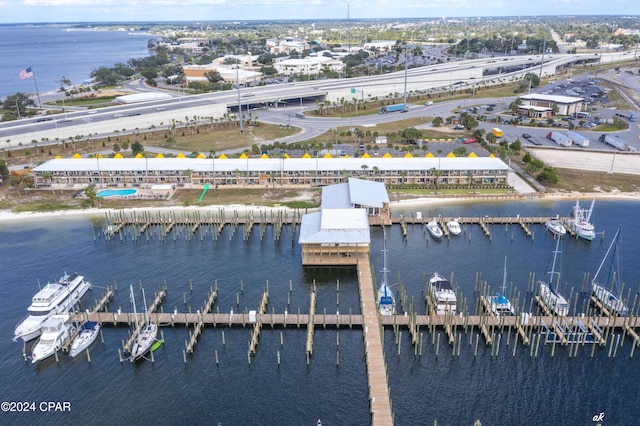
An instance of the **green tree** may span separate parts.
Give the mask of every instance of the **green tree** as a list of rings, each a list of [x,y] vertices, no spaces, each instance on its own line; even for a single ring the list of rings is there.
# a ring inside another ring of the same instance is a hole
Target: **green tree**
[[[90,185],[85,188],[84,193],[84,194],[87,198],[89,206],[94,207],[100,204],[99,202],[99,198],[93,186]]]
[[[15,94],[7,96],[2,104],[2,109],[10,111],[14,118],[27,115],[27,107],[35,107],[36,105],[35,101],[26,95],[19,92]]]
[[[9,174],[9,170],[7,164],[5,160],[0,160],[0,176],[8,176]]]
[[[432,123],[433,127],[441,127],[444,121],[442,117],[438,116],[433,118]]]
[[[224,79],[223,78],[218,71],[212,70],[213,71],[208,71],[204,73],[204,77],[206,77],[208,81],[212,83],[216,83],[221,81]]]
[[[136,141],[132,143],[130,147],[131,147],[132,154],[135,156],[139,153],[143,153],[144,151],[144,146],[138,141]]]
[[[545,167],[542,172],[538,175],[538,181],[543,184],[550,184],[552,185],[557,183],[559,179],[556,168],[551,167]]]

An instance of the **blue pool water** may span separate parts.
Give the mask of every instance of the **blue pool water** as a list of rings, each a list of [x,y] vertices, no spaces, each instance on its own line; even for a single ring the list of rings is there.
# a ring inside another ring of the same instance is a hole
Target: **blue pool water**
[[[133,195],[138,191],[135,189],[107,189],[105,190],[101,190],[96,194],[100,197],[122,196],[128,196]]]

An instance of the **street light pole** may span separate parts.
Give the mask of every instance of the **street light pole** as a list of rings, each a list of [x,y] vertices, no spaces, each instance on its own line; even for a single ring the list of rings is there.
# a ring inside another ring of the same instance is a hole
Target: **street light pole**
[[[236,58],[236,74],[237,94],[239,110],[240,132],[240,134],[244,134],[243,125],[242,107],[241,102],[240,88],[239,75],[239,63],[237,57]]]

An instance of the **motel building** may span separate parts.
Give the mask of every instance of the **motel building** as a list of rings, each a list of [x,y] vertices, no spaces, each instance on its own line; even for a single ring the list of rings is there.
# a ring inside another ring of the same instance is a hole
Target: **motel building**
[[[136,158],[100,158],[83,158],[77,155],[72,158],[55,158],[32,169],[35,187],[79,190],[91,185],[97,188],[119,188],[132,187],[149,188],[153,185],[173,185],[177,188],[201,188],[207,184],[212,188],[234,187],[239,188],[286,188],[321,187],[349,182],[350,176],[387,185],[441,185],[488,186],[503,187],[507,185],[508,167],[501,159],[493,157],[478,157],[473,153],[468,157],[435,157],[429,152],[426,157],[393,157],[387,155],[371,158],[366,154],[361,157],[347,157],[333,158],[328,154],[321,158],[306,155],[301,158],[289,158],[286,154],[278,159],[263,155],[257,159],[242,155],[238,158],[228,158],[223,154],[216,158],[206,158],[202,153],[196,158],[189,158],[179,155],[175,158],[165,158],[160,154],[154,158],[146,158],[141,155]]]

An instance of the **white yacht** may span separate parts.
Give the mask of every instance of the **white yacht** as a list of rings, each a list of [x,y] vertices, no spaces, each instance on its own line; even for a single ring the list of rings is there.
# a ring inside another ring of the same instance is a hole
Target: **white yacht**
[[[72,343],[70,348],[69,353],[72,357],[74,357],[82,353],[97,339],[100,329],[100,325],[95,322],[85,322],[80,328]]]
[[[545,224],[546,229],[548,229],[552,234],[560,236],[564,236],[566,233],[566,229],[561,221],[556,219],[552,219],[554,220],[547,221]]]
[[[549,281],[548,283],[542,280],[539,281],[540,289],[540,297],[546,306],[557,316],[567,316],[569,312],[569,306],[566,299],[563,297],[553,285],[554,280],[558,280],[560,273],[555,271],[557,256],[557,254],[560,253],[559,248],[560,239],[558,237],[556,244],[551,271],[549,273]]]
[[[441,239],[443,235],[443,232],[440,227],[436,221],[432,221],[427,223],[427,228],[432,237],[436,239]]]
[[[433,276],[429,281],[431,294],[435,310],[437,315],[443,315],[447,314],[456,315],[456,310],[457,298],[450,282],[435,272]]]
[[[622,299],[621,294],[617,293],[621,291],[621,283],[619,245],[619,239],[620,229],[618,229],[601,263],[592,280],[592,288],[593,294],[600,303],[609,311],[620,316],[627,316],[628,312],[627,306]],[[607,275],[603,281],[605,283],[610,283],[608,287],[600,283],[599,275],[610,253],[609,269]]]
[[[587,210],[580,207],[578,199],[576,205],[572,207],[568,223],[568,227],[579,237],[589,241],[593,240],[595,237],[595,231],[594,226],[590,222],[595,200],[594,198],[589,209]]]
[[[461,227],[459,223],[456,219],[447,222],[446,225],[448,230],[451,235],[457,236],[461,234]]]
[[[486,300],[490,307],[492,313],[496,316],[511,316],[515,315],[515,311],[511,303],[507,297],[506,294],[507,272],[506,267],[507,258],[505,255],[505,260],[503,272],[502,293],[503,294],[496,292],[495,296],[485,296]]]
[[[130,286],[130,293],[134,311],[134,318],[136,318],[136,334],[131,346],[129,359],[131,363],[144,357],[149,351],[156,340],[158,329],[157,324],[151,322],[148,316],[146,305],[146,300],[144,294],[144,288],[142,291],[143,297],[143,301],[145,308],[145,323],[143,327],[140,327],[138,320],[135,304],[135,300],[132,286]]]
[[[66,274],[61,277],[58,282],[48,284],[34,295],[31,304],[28,309],[29,314],[15,328],[13,341],[17,341],[20,337],[25,342],[30,341],[40,335],[43,324],[47,319],[56,314],[66,314],[82,297],[90,287],[90,283],[82,276],[75,273],[70,276]]]
[[[70,316],[67,314],[63,315],[53,315],[46,320],[42,326],[42,332],[39,340],[32,350],[32,356],[31,354],[32,363],[36,363],[49,357],[59,350],[67,339],[69,339],[75,328],[70,321]]]
[[[379,311],[381,315],[393,315],[395,308],[395,301],[393,293],[390,288],[388,284],[387,254],[386,243],[386,238],[383,253],[384,253],[383,270],[383,275],[382,282],[378,290],[378,303]]]

